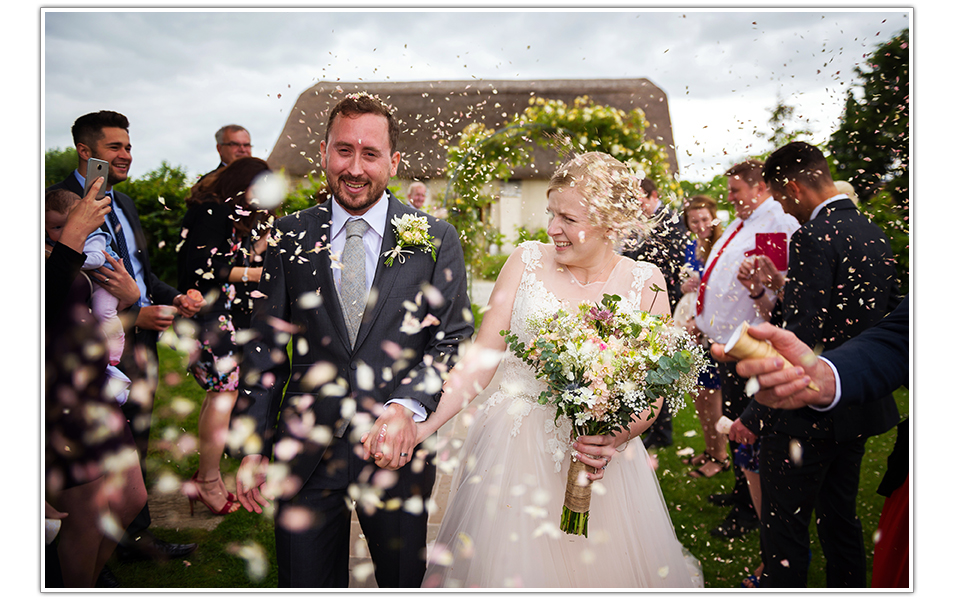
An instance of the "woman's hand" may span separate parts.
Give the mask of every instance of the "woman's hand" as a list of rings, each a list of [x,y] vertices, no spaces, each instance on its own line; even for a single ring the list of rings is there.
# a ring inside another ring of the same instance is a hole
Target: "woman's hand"
[[[694,272],[681,284],[680,288],[683,294],[698,291],[700,284],[700,276]]]
[[[596,469],[595,473],[587,472],[587,477],[592,481],[602,479],[605,469],[617,453],[616,447],[617,435],[598,435],[596,436],[581,436],[571,445],[575,452],[574,459]]]
[[[111,210],[110,204],[111,200],[108,195],[101,199],[96,199],[96,195],[105,182],[101,176],[94,181],[85,197],[74,204],[69,213],[60,237],[59,242],[78,252],[82,252],[87,237],[105,223],[105,217]]]

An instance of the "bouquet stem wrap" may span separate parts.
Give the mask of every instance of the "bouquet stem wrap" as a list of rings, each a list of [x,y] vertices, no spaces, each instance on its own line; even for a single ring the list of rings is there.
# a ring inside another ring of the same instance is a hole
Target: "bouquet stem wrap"
[[[586,472],[595,473],[596,469],[578,461],[572,461],[569,468],[563,510],[561,520],[561,531],[572,534],[587,537],[588,533],[588,527],[589,509],[591,497],[591,482],[586,476]]]
[[[581,302],[577,313],[561,308],[555,313],[541,314],[528,320],[533,338],[522,342],[513,330],[500,331],[512,352],[533,370],[537,378],[549,384],[536,401],[555,408],[554,423],[559,425],[561,417],[568,419],[574,436],[608,435],[628,429],[634,420],[653,418],[657,398],[667,399],[673,412],[685,405],[695,390],[698,374],[705,361],[702,351],[684,330],[673,325],[671,319],[640,311],[635,298],[604,294],[601,303]],[[570,463],[560,530],[570,534],[587,536],[591,488],[586,473],[597,471],[577,460]]]

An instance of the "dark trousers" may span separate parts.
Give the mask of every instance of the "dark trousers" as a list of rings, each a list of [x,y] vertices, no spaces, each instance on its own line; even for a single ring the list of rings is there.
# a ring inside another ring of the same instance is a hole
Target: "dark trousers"
[[[133,382],[129,400],[122,406],[123,413],[130,425],[139,456],[143,477],[146,481],[146,462],[155,394],[158,383],[158,364],[157,347],[158,331],[137,330],[132,340],[128,335],[122,361],[119,367]],[[126,529],[125,541],[134,539],[151,525],[148,501]]]
[[[722,409],[723,415],[732,420],[739,418],[744,410],[748,406],[749,400],[744,391],[745,381],[735,371],[736,362],[724,363],[717,363],[721,384],[723,405]],[[754,512],[752,501],[746,478],[741,468],[736,464],[735,453],[740,443],[730,441],[729,444],[735,482],[732,493],[734,504],[741,509]]]
[[[307,483],[293,499],[278,501],[275,523],[276,551],[278,567],[278,586],[293,588],[348,588],[349,582],[351,503],[347,489],[323,489]],[[435,471],[433,465],[426,465],[423,473],[413,474],[410,466],[404,467],[396,484],[385,490],[364,489],[370,495],[380,490],[382,506],[370,507],[360,501],[354,506],[374,564],[376,582],[379,588],[420,588],[426,568],[427,503],[434,485]],[[392,498],[394,506],[387,506]]]
[[[826,586],[830,588],[848,587],[863,588],[866,584],[866,561],[862,528],[855,510],[865,439],[861,438],[843,442],[827,439],[795,438],[785,434],[771,433],[762,437],[760,456],[760,473],[763,499],[762,506],[761,539],[762,556],[765,567],[760,582],[761,587],[784,588],[806,587],[809,562],[809,526],[814,510],[819,538],[826,559]]]

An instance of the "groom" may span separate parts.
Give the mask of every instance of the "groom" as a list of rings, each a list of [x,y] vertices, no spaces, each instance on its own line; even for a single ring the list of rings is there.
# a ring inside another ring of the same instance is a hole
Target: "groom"
[[[330,113],[324,141],[320,145],[321,161],[333,199],[279,220],[273,231],[252,324],[258,338],[246,345],[237,419],[251,418],[261,445],[253,436],[238,474],[237,496],[247,510],[260,512],[272,483],[279,489],[275,522],[279,587],[347,587],[352,499],[371,552],[378,587],[420,587],[425,572],[427,507],[436,472],[424,453],[415,454],[415,423],[437,408],[442,386],[441,374],[455,361],[459,342],[472,336],[473,327],[463,314],[469,307],[462,250],[455,228],[402,204],[385,188],[401,162],[396,147],[399,130],[391,108],[375,97],[362,93],[346,96]],[[388,266],[384,255],[397,246],[393,217],[424,216],[433,239],[434,256],[426,245],[407,246]],[[384,432],[377,438],[382,452],[370,463],[359,439],[376,421]],[[268,470],[269,485],[262,489],[271,452],[276,463]]]

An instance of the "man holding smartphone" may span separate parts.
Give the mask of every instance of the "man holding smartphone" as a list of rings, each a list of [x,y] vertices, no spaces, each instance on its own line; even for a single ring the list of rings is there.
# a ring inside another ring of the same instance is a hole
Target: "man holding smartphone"
[[[120,272],[97,276],[98,282],[107,288],[125,283],[122,278],[132,276],[140,291],[140,300],[121,314],[125,329],[126,345],[119,367],[133,382],[130,399],[121,407],[132,428],[144,474],[154,396],[157,385],[157,342],[159,334],[171,325],[177,312],[187,318],[196,314],[205,301],[196,302],[161,280],[151,271],[146,242],[135,205],[130,197],[113,189],[114,185],[126,180],[132,160],[128,118],[110,110],[83,115],[74,122],[72,133],[78,156],[78,168],[64,180],[48,189],[67,189],[83,197],[88,165],[92,158],[108,162],[108,173],[104,187],[111,198],[111,210],[104,225],[111,232],[115,253],[122,258],[129,275]],[[172,544],[156,538],[147,530],[151,522],[147,504],[127,529],[118,553],[126,559],[152,558],[163,559],[181,557],[193,551],[197,544]]]

